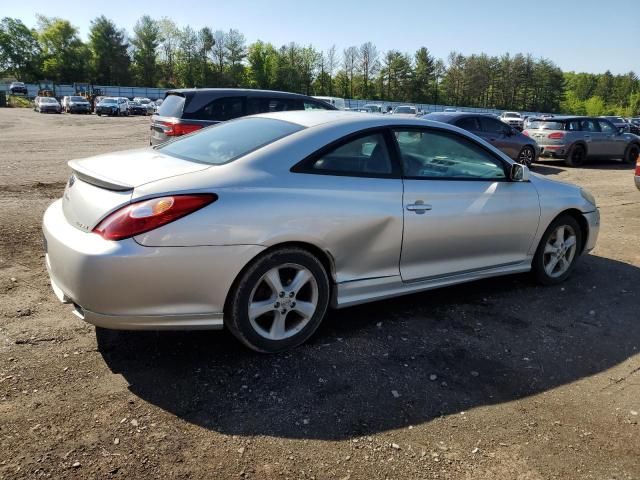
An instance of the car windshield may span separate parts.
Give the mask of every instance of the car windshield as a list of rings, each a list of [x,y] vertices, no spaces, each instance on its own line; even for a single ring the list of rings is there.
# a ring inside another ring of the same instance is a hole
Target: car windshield
[[[550,121],[534,120],[529,124],[528,129],[554,130],[564,130],[564,123],[556,121]]]
[[[41,103],[57,103],[57,101],[53,98],[48,97],[44,97],[40,99]]]
[[[603,117],[609,120],[614,123],[626,123],[625,120],[620,117]]]
[[[303,126],[279,120],[262,118],[243,118],[237,120],[221,123],[191,135],[185,136],[163,145],[156,147],[163,153],[186,160],[213,165],[223,164],[232,161],[245,155],[250,152],[303,129]]]
[[[77,102],[83,102],[86,100],[83,97],[79,96],[72,96],[71,98],[70,96],[70,101]]]
[[[148,99],[142,99],[138,101],[140,104],[144,104],[145,105],[150,103],[152,102]]]
[[[104,99],[99,103],[106,104],[115,104],[116,102],[116,100],[114,99],[108,98],[110,99]]]
[[[520,118],[520,115],[517,113],[508,112],[504,114],[505,119],[506,118]]]
[[[394,111],[395,113],[406,114],[414,114],[416,111],[414,107],[404,106],[400,106],[402,107],[396,107]]]

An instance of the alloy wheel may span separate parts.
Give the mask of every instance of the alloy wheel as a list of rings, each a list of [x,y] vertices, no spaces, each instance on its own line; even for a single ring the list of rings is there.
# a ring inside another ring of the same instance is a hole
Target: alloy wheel
[[[568,225],[559,225],[556,229],[549,237],[544,249],[543,266],[547,275],[552,278],[557,278],[565,274],[569,269],[575,256],[577,249],[577,236],[572,226]]]
[[[532,165],[534,157],[534,153],[532,148],[530,147],[524,147],[520,152],[518,158],[518,162],[528,167]]]
[[[264,338],[271,340],[282,340],[293,336],[299,332],[309,323],[317,309],[319,295],[318,284],[312,273],[305,267],[299,264],[289,263],[271,269],[264,274],[257,283],[249,297],[248,312],[249,321],[255,332]]]

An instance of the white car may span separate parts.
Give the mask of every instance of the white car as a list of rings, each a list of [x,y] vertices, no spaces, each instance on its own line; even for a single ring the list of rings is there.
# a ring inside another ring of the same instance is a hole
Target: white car
[[[517,112],[503,112],[498,118],[503,122],[521,131],[523,130],[524,121],[521,115]]]

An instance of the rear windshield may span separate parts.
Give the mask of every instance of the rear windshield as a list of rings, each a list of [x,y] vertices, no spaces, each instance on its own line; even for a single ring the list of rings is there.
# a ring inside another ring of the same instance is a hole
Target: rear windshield
[[[85,99],[83,97],[77,96],[72,96],[71,98],[70,96],[70,101],[79,102],[83,102]]]
[[[42,98],[41,99],[41,103],[57,103],[57,100],[53,98],[48,97],[44,97]]]
[[[395,113],[406,114],[412,114],[416,112],[414,107],[396,107],[395,112],[394,110]]]
[[[109,98],[108,99],[104,99],[99,103],[108,104],[113,104],[117,103],[115,99]]]
[[[503,117],[504,116],[506,118],[521,118],[519,114],[517,113],[504,113]]]
[[[159,116],[175,117],[180,118],[182,115],[185,102],[185,97],[179,95],[171,94],[166,97],[162,103],[158,112]]]
[[[528,126],[529,129],[556,130],[564,130],[565,126],[564,122],[550,121],[545,121],[535,120],[530,122]]]
[[[163,153],[183,159],[213,165],[223,164],[234,160],[250,152],[303,129],[303,126],[279,120],[262,118],[242,118],[237,120],[221,123],[208,128],[194,134],[183,137],[155,148]]]

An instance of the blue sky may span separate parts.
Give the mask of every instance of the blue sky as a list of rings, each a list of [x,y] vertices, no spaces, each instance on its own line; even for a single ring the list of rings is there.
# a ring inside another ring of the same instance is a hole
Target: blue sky
[[[551,59],[564,70],[623,73],[633,70],[640,75],[640,0],[536,0],[527,2],[515,0],[421,0],[329,0],[310,2],[290,0],[248,0],[199,2],[110,0],[104,2],[69,0],[29,0],[9,2],[2,9],[1,16],[19,17],[27,26],[36,26],[36,13],[67,18],[79,29],[85,39],[91,20],[102,13],[130,32],[137,19],[146,13],[157,19],[166,15],[181,25],[190,25],[194,28],[208,26],[214,30],[236,28],[244,34],[249,42],[259,39],[279,45],[293,41],[327,50],[334,43],[339,51],[348,46],[372,41],[381,52],[391,49],[412,52],[425,45],[436,57],[445,58],[452,49],[467,54],[484,52],[491,55],[522,52]]]

